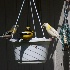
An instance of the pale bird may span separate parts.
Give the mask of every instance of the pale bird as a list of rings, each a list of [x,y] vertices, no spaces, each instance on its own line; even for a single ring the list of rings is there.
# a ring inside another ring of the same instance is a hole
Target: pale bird
[[[60,38],[60,36],[58,32],[51,26],[47,23],[45,23],[41,26],[44,27],[45,27],[47,32],[53,37],[51,38],[58,38],[61,43],[63,44]]]

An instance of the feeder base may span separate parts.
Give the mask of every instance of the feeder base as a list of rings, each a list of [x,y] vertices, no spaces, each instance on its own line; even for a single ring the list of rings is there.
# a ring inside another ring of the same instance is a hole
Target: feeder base
[[[30,41],[26,42],[22,41],[20,42],[15,40],[11,40],[13,43],[14,52],[15,56],[15,61],[16,59],[17,63],[23,64],[28,63],[26,64],[30,63],[34,64],[32,63],[45,63],[47,59],[48,52],[48,48],[51,40],[50,39],[42,38],[32,38]]]
[[[45,60],[42,60],[38,61],[26,61],[20,62],[18,61],[19,64],[32,64],[41,63],[45,63],[47,61]]]

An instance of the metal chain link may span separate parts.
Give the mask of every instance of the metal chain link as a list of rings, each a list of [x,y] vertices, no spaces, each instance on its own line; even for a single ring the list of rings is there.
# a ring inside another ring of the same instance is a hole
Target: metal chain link
[[[30,0],[30,5],[32,16],[33,22],[35,33],[35,37],[37,37],[36,34],[35,23],[33,11],[31,4],[32,5]]]
[[[35,8],[38,19],[42,30],[43,36],[45,38],[43,29],[41,25],[42,25],[41,22],[39,15],[37,11],[36,5],[34,1],[34,0],[33,1]],[[23,2],[20,10],[17,18],[16,24],[18,24],[18,21],[21,14],[22,10],[25,0]],[[30,3],[30,4],[32,16],[34,28],[35,31],[35,28],[34,17],[31,4],[31,0]],[[35,38],[36,36],[36,30],[35,32]]]
[[[41,24],[42,26],[41,22],[38,12],[36,6],[35,1],[33,0],[34,6],[36,11],[37,17],[41,27],[43,35],[43,38],[45,38],[44,32],[42,27]]]
[[[21,14],[22,10],[25,0],[23,2],[20,10],[17,18],[16,25],[17,25],[19,18]]]

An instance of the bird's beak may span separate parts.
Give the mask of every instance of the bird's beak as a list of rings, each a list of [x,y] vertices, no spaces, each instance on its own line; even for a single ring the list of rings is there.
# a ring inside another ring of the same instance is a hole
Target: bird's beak
[[[44,24],[43,23],[42,28],[44,28]]]

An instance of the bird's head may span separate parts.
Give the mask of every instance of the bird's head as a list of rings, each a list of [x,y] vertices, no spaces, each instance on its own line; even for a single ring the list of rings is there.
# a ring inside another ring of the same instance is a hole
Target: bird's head
[[[43,28],[48,26],[48,23],[44,23],[42,26]]]

